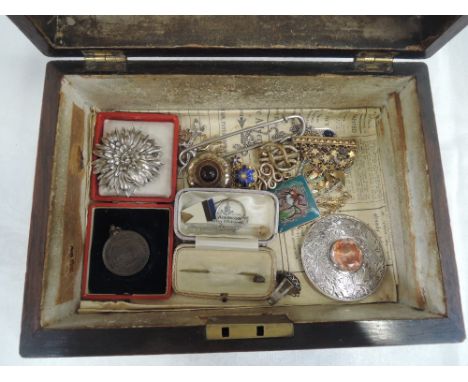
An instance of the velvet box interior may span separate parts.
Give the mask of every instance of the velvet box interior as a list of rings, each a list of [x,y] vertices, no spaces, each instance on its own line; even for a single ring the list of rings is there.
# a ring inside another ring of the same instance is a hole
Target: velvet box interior
[[[172,225],[172,208],[161,205],[148,205],[143,208],[127,204],[120,204],[107,205],[102,203],[95,205],[91,205],[89,209],[89,220],[85,255],[85,263],[83,272],[82,295],[84,299],[106,300],[146,298],[166,298],[170,295],[171,289]],[[130,230],[142,235],[149,245],[149,257],[145,266],[138,273],[128,276],[120,276],[113,273],[107,268],[103,260],[103,252],[105,244],[110,236],[112,226],[125,230]]]

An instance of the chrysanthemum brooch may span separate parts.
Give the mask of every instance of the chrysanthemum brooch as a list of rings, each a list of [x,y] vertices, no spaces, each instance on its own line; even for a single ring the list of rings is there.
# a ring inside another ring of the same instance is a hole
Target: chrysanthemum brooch
[[[93,152],[99,158],[93,161],[94,173],[98,175],[100,186],[113,190],[118,194],[124,193],[127,197],[133,194],[137,188],[141,187],[154,179],[160,173],[160,169],[163,164],[160,160],[161,154],[161,147],[156,144],[156,142],[147,135],[134,129],[117,129],[103,136],[101,144],[97,144]]]

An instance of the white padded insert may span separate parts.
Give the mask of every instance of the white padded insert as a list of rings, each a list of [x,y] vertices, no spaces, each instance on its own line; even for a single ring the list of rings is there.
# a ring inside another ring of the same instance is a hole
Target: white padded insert
[[[161,160],[163,164],[161,167],[159,175],[146,185],[135,190],[131,197],[170,197],[171,193],[173,158],[174,128],[173,123],[169,122],[128,121],[112,120],[105,120],[104,123],[103,135],[121,129],[134,129],[148,135],[150,138],[154,139],[157,145],[161,146]],[[115,191],[99,185],[99,193],[103,196],[117,196]],[[118,196],[125,196],[125,193],[119,193]]]
[[[270,295],[274,288],[275,284],[276,270],[275,257],[271,249],[265,248],[250,250],[235,250],[197,248],[183,245],[178,247],[174,255],[173,288],[176,293],[191,296],[218,297],[222,294],[227,294],[229,298],[264,299]],[[262,283],[253,281],[253,274],[258,274],[266,280]]]
[[[206,235],[200,234],[197,236],[244,238],[255,238],[261,240],[269,240],[277,231],[277,202],[275,196],[271,193],[263,191],[236,190],[228,189],[214,189],[210,190],[190,189],[179,194],[177,200],[176,219],[175,223],[176,233],[184,239],[194,235],[189,230],[189,224],[183,223],[180,214],[186,208],[207,199],[215,197],[223,199],[229,199],[238,201],[244,206],[248,222],[245,228],[240,229],[236,234],[231,235],[221,231],[217,235],[212,232]],[[249,227],[265,227],[261,235],[254,229],[249,231]]]

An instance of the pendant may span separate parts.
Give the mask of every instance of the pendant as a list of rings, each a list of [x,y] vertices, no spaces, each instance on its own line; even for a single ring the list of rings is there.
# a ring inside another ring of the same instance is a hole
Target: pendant
[[[237,188],[250,189],[255,188],[258,176],[257,170],[252,166],[247,165],[240,162],[233,164],[234,183]]]
[[[137,232],[129,230],[123,230],[119,227],[111,226],[109,239],[105,243],[102,256],[105,267],[114,275],[127,277],[132,276],[143,270],[149,260],[150,254],[150,249],[146,240]]]
[[[299,297],[301,290],[301,284],[299,279],[293,273],[289,272],[277,272],[277,281],[278,285],[266,301],[271,305],[274,305],[280,300],[287,295],[295,297]]]
[[[279,201],[279,223],[278,228],[279,232],[284,232],[288,230],[311,221],[319,217],[320,214],[314,198],[304,177],[302,176],[297,176],[281,183],[274,189],[270,191],[275,194]]]

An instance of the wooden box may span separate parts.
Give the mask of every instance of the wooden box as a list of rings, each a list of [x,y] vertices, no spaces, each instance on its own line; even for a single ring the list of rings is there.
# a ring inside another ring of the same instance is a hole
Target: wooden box
[[[23,356],[73,356],[297,349],[449,342],[462,341],[465,337],[456,267],[427,67],[424,63],[399,62],[398,58],[424,58],[430,56],[467,24],[467,17],[391,16],[308,17],[302,16],[223,17],[213,16],[24,16],[10,18],[44,54],[57,57],[85,57],[74,61],[51,61],[47,66],[38,152],[26,280],[20,351]],[[344,304],[317,298],[313,304],[285,304],[276,306],[164,308],[132,311],[89,307],[84,311],[79,297],[89,189],[88,174],[94,114],[103,111],[167,112],[185,110],[187,115],[221,113],[231,110],[314,110],[318,113],[356,110],[377,115],[375,130],[385,206],[388,216],[385,229],[391,230],[390,243],[394,252],[389,292],[375,300],[362,303]],[[269,60],[177,60],[173,57],[251,57],[266,56]],[[288,60],[283,57],[354,57],[354,62]],[[133,56],[172,57],[157,61],[128,60]]]

